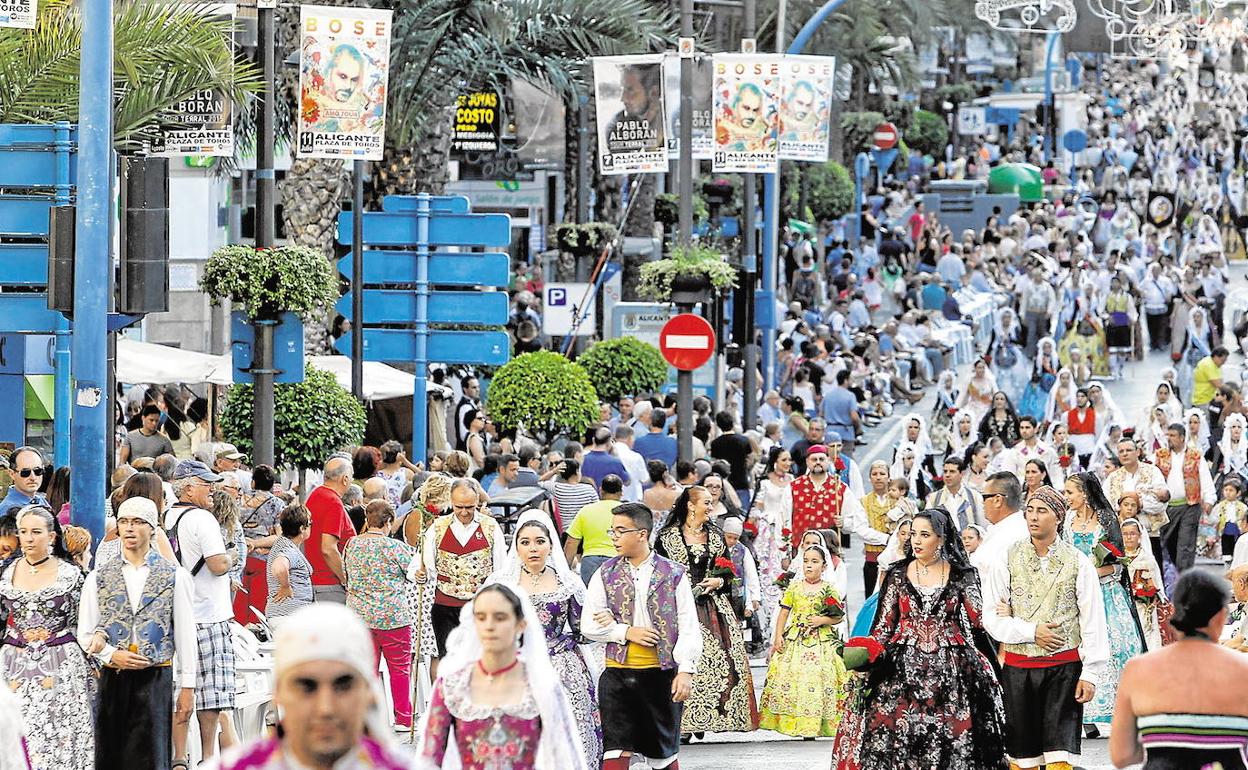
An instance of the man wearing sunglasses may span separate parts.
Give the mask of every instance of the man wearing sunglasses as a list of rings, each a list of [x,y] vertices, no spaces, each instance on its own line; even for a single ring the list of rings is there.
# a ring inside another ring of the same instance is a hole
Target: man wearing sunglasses
[[[31,447],[19,447],[9,456],[9,473],[13,482],[0,505],[0,513],[7,511],[12,507],[22,507],[33,504],[47,505],[46,498],[38,492],[44,480],[45,464],[43,456],[38,450]]]

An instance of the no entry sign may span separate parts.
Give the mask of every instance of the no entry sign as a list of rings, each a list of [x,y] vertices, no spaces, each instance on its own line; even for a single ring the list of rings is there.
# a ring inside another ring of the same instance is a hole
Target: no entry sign
[[[886,121],[876,127],[873,136],[875,147],[880,150],[886,150],[894,148],[897,144],[899,140],[899,133],[895,125]]]
[[[700,316],[690,313],[684,313],[671,318],[661,329],[659,338],[661,354],[670,365],[679,370],[690,371],[698,369],[709,360],[714,351],[715,335],[712,326]]]

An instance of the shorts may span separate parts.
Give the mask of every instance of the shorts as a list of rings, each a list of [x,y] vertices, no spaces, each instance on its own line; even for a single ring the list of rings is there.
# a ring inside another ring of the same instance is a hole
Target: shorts
[[[209,711],[232,710],[235,706],[236,681],[235,660],[229,621],[215,623],[196,624],[198,659],[198,668],[195,691],[195,707],[197,711]]]

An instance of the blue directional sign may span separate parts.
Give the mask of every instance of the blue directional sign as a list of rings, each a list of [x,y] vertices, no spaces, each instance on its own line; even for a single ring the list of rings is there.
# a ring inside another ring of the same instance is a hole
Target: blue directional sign
[[[49,228],[49,208],[55,203],[52,197],[13,196],[5,199],[3,205],[0,205],[0,233],[29,236],[47,236]],[[46,245],[44,251],[46,255]]]
[[[429,332],[427,352],[427,360],[451,364],[478,364],[498,366],[506,363],[510,356],[510,339],[506,332],[487,331],[434,330]],[[372,361],[413,361],[416,357],[416,335],[413,330],[401,329],[370,329],[365,329],[364,348],[365,359]],[[353,332],[349,332],[335,341],[335,348],[345,354],[350,354],[350,340]]]
[[[281,371],[274,378],[275,383],[296,383],[304,381],[304,342],[302,321],[295,313],[284,313],[274,331],[274,368]],[[251,384],[253,379],[250,369],[254,364],[254,329],[248,317],[243,312],[235,311],[231,313],[231,349],[234,383]]]
[[[4,310],[0,314],[0,333],[13,333],[17,332],[46,334],[55,329],[62,316],[59,312],[48,309],[46,293],[8,293],[3,295],[3,301],[0,305]]]
[[[509,245],[511,238],[510,216],[500,214],[436,214],[429,219],[428,244],[442,246],[468,246],[495,247]],[[408,212],[383,211],[379,212],[364,212],[363,241],[370,246],[408,246],[418,243],[417,217]],[[351,245],[354,212],[341,212],[338,221],[338,240],[341,245]]]
[[[467,196],[458,195],[454,196],[430,196],[430,210],[432,214],[466,214],[470,212],[470,203]],[[415,195],[389,195],[383,197],[382,207],[384,211],[416,213],[419,197]]]
[[[0,285],[9,286],[47,286],[48,251],[46,244],[38,243],[0,243]]]
[[[452,253],[431,253],[428,258],[428,282],[436,286],[483,286],[506,287],[510,279],[510,257],[506,253],[496,252]],[[365,285],[386,284],[416,284],[416,253],[412,251],[388,250],[369,250],[365,252],[364,279]],[[349,253],[338,264],[340,274],[349,280],[352,275],[353,255]],[[4,262],[0,261],[0,275],[4,269]],[[4,257],[0,251],[0,260]]]
[[[1084,132],[1078,129],[1074,129],[1066,132],[1063,136],[1063,145],[1066,150],[1073,153],[1077,153],[1082,151],[1088,147],[1088,135]]]
[[[985,119],[987,123],[999,125],[1012,125],[1018,122],[1021,117],[1022,110],[1018,108],[1010,108],[989,106],[985,108]]]
[[[427,321],[431,323],[493,325],[505,325],[509,316],[509,302],[506,292],[439,291],[429,294],[427,308]],[[412,290],[365,289],[363,295],[365,324],[411,324],[417,313],[417,294]],[[352,317],[351,297],[348,293],[337,302],[336,309],[346,318]]]

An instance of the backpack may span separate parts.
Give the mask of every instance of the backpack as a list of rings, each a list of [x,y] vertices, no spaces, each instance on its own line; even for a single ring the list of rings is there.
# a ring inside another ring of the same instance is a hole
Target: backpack
[[[181,513],[172,527],[166,528],[166,534],[174,554],[176,562],[181,566],[183,563],[178,538],[178,530],[187,513],[194,510],[203,510],[192,504],[184,503],[177,503],[170,508],[170,512],[180,508]],[[194,576],[205,566],[205,559],[202,555],[189,572]]]

